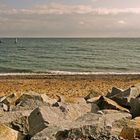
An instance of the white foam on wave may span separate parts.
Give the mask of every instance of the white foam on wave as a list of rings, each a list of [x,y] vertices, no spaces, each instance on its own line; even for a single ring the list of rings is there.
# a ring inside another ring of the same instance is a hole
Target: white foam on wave
[[[46,72],[40,72],[26,73],[22,72],[24,73],[0,73],[0,76],[9,76],[7,75],[11,76],[9,75],[14,76],[14,75],[17,76],[24,75],[22,76],[26,75],[24,76],[28,75],[26,76],[30,75],[32,76],[37,75],[41,75],[39,76],[43,75],[41,76],[46,75],[129,75],[127,74],[134,75],[140,75],[140,72],[77,72],[63,71],[48,71]]]

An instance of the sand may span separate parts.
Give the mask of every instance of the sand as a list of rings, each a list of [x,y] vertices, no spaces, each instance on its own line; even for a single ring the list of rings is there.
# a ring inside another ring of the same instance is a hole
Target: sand
[[[63,95],[67,97],[74,97],[85,96],[91,92],[94,92],[96,97],[96,95],[104,95],[114,86],[119,88],[126,89],[134,85],[135,84],[140,83],[140,74],[88,74],[90,75],[82,74],[76,74],[72,75],[70,74],[66,75],[62,74],[57,75],[43,74],[3,74],[1,75],[0,76],[0,96],[5,95],[12,94],[10,93],[15,93],[19,95],[25,92],[31,92],[31,91],[39,93],[44,93],[50,96],[51,97],[56,97],[56,95]]]

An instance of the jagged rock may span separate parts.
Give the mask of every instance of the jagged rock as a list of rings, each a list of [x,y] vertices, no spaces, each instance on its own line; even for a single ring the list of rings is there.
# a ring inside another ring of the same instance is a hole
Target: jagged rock
[[[99,108],[97,104],[93,103],[91,103],[91,111],[89,112],[93,113],[97,113],[99,110]]]
[[[130,113],[131,113],[133,118],[139,116],[140,116],[140,98],[132,98],[130,101],[130,108],[131,106]]]
[[[49,97],[45,94],[40,94],[41,97],[43,102],[46,103],[50,104],[51,105],[55,104],[57,101],[56,99],[53,99]]]
[[[67,140],[82,139],[87,140],[91,139],[96,140],[100,140],[104,139],[105,140],[110,140],[112,137],[112,140],[113,140],[111,133],[112,133],[112,129],[116,126],[114,125],[118,120],[121,124],[122,121],[126,122],[127,119],[131,117],[132,116],[128,113],[116,111],[113,112],[113,111],[109,113],[109,111],[103,111],[105,112],[104,115],[97,114],[93,113],[88,113],[84,115],[76,120],[71,122],[67,121],[61,121],[61,123],[58,122],[58,123],[54,125],[50,125],[34,135],[31,139],[32,140],[43,140],[43,138],[49,140]],[[111,123],[111,127],[110,125]]]
[[[120,135],[122,137],[125,139],[129,140],[133,140],[137,138],[140,138],[140,117],[136,117],[136,118],[128,122],[127,126],[124,127],[121,132]]]
[[[124,91],[119,93],[119,94],[116,95],[111,97],[111,99],[115,101],[120,105],[125,107],[130,108],[130,102],[131,98],[137,98],[140,94],[139,89],[136,87],[132,87]]]
[[[21,133],[10,128],[3,124],[0,124],[0,140],[24,140],[25,136],[21,134]]]
[[[59,107],[59,108],[65,115],[67,119],[74,120],[86,113],[91,111],[94,112],[95,108],[96,110],[95,106],[97,107],[97,105],[96,105],[87,104],[85,100],[83,99],[85,98],[73,98],[73,103],[70,103],[58,102],[53,105],[53,107]]]
[[[63,120],[64,120],[64,115],[63,113],[59,108],[47,106],[44,106],[34,109],[28,118],[29,126],[29,133],[31,136],[35,134],[40,131],[49,126],[49,124],[54,124]]]
[[[98,95],[100,94],[94,91],[90,91],[90,93],[86,96],[84,98],[86,101],[92,98],[100,96]]]
[[[102,96],[96,96],[98,97],[94,97],[87,100],[87,103],[94,103]]]
[[[20,118],[25,116],[28,117],[32,111],[33,110],[23,110],[21,111],[16,111],[2,112],[0,116],[0,123],[4,123],[8,124],[12,122],[13,121],[20,119]]]
[[[20,109],[18,110],[25,109],[23,110],[28,109],[33,109],[39,106],[43,105],[43,101],[41,96],[38,94],[24,94],[20,96],[16,101],[16,109]]]
[[[122,112],[115,110],[102,110],[103,114],[103,117],[105,117],[105,122],[107,127],[108,126],[112,127],[111,134],[115,135],[119,135],[123,127],[126,126],[127,122],[129,122],[132,118],[131,114],[130,114],[126,112]]]
[[[129,112],[129,110],[121,106],[114,101],[106,97],[102,96],[101,96],[97,102],[97,104],[101,110],[104,109],[112,109],[124,111]]]
[[[123,90],[116,87],[112,87],[112,88],[111,92],[108,92],[106,96],[106,97],[110,98],[121,93],[122,91],[123,93]]]
[[[27,116],[24,116],[15,120],[10,123],[12,128],[15,130],[20,131],[18,132],[22,132],[21,133],[26,135],[29,131],[29,128]]]
[[[61,109],[63,106],[63,110],[65,111],[63,111],[66,117],[66,119],[73,120],[75,120],[79,117],[87,113],[87,112],[91,112],[92,108],[93,109],[90,104],[82,103],[84,104],[79,103],[81,104],[75,104],[77,103],[73,104],[69,104],[61,106]]]
[[[45,106],[39,107],[41,108],[36,108],[30,115],[28,119],[29,119],[29,130],[31,135],[32,135],[37,132],[47,127],[48,127],[49,124],[54,124],[61,121],[66,120],[75,120],[79,117],[86,113],[91,111],[91,105],[89,105],[85,103],[79,102],[79,105],[78,103],[74,104],[62,104],[62,105],[58,107]]]
[[[7,104],[14,104],[17,98],[16,94],[13,93],[7,96],[3,96],[0,100],[0,102]]]
[[[13,105],[14,105],[17,98],[16,94],[12,93],[14,94],[9,94],[11,95],[1,97],[0,100],[1,107],[2,107],[4,111],[8,111],[12,110]]]

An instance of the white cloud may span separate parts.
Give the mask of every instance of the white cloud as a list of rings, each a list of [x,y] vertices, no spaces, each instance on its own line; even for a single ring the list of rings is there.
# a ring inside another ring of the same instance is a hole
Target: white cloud
[[[123,25],[127,23],[123,20],[119,20],[118,23]]]
[[[46,5],[37,5],[29,9],[20,9],[10,8],[6,6],[2,5],[2,7],[0,4],[0,14],[12,15],[13,14],[24,14],[28,15],[35,14],[45,15],[52,14],[60,15],[65,14],[86,14],[103,15],[109,15],[126,14],[140,14],[140,8],[126,8],[122,9],[116,8],[95,8],[90,5],[68,5],[53,3]]]

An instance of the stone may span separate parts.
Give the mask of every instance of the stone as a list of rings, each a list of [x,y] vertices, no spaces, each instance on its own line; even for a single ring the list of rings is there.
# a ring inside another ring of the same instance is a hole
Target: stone
[[[63,106],[64,110],[63,108],[64,112],[64,113],[66,117],[66,119],[71,120],[75,120],[79,117],[87,113],[88,112],[94,111],[93,110],[93,109],[91,105],[89,104],[79,104],[73,103],[75,104],[70,103],[72,104],[69,104],[61,106],[61,109]]]
[[[100,96],[98,95],[100,94],[96,92],[91,90],[89,94],[83,98],[87,101],[89,99],[96,97]]]
[[[94,97],[87,100],[87,103],[96,103],[96,101],[102,96],[96,96],[98,97]]]
[[[8,139],[13,140],[24,140],[25,136],[19,132],[14,130],[3,124],[0,124],[0,140],[10,140]]]
[[[39,94],[33,93],[35,94],[22,94],[16,101],[16,109],[20,110],[22,109],[26,110],[24,109],[34,109],[39,106],[43,105],[43,101],[41,96]]]
[[[33,110],[28,118],[29,126],[29,133],[31,136],[42,130],[47,127],[51,124],[56,124],[56,123],[61,121],[64,120],[64,115],[60,109],[55,107],[45,106],[41,106],[43,107],[39,107]]]
[[[78,118],[74,121],[70,121],[64,120],[66,121],[61,121],[61,123],[58,122],[54,125],[50,125],[47,127],[46,127],[32,136],[31,139],[32,140],[41,140],[45,139],[50,140],[70,140],[79,139],[90,140],[88,139],[101,140],[101,139],[110,140],[112,137],[112,132],[116,126],[115,124],[119,122],[122,123],[127,123],[128,119],[132,118],[130,117],[132,116],[128,113],[124,112],[120,112],[116,110],[112,111],[108,110],[104,110],[104,115],[97,114],[93,113],[88,113]],[[121,131],[121,127],[120,129],[119,133]]]
[[[11,104],[15,104],[15,102],[17,98],[16,94],[13,93],[5,97],[3,97],[2,103],[8,104],[11,105]]]
[[[120,105],[128,108],[129,110],[130,108],[130,102],[131,98],[137,98],[140,94],[140,93],[137,87],[132,87],[124,91],[119,93],[119,94],[116,95],[111,97],[111,99],[115,101]]]
[[[91,111],[89,112],[94,113],[96,113],[100,110],[97,104],[95,103],[91,103]]]
[[[125,139],[129,140],[133,140],[139,138],[140,138],[140,117],[136,117],[135,119],[129,121],[127,124],[122,130],[120,134],[120,136],[124,138]]]
[[[43,102],[46,103],[50,104],[51,105],[55,104],[57,101],[56,99],[53,99],[49,97],[45,94],[40,94],[41,97]]]
[[[106,97],[110,98],[121,93],[122,91],[123,93],[123,90],[116,87],[112,87],[112,88],[111,92],[108,92],[106,96]]]
[[[128,122],[132,119],[132,115],[130,113],[117,111],[118,110],[102,110],[104,119],[105,121],[103,122],[107,125],[105,126],[108,126],[112,128],[111,130],[111,134],[114,135],[119,135],[123,127],[127,125]]]
[[[3,112],[0,117],[0,123],[10,124],[11,122],[16,120],[21,119],[19,118],[26,116],[24,117],[28,117],[32,111],[33,110],[23,110],[21,111],[15,111]]]
[[[134,117],[140,116],[140,98],[131,98],[130,103],[130,109],[131,107],[130,112],[131,113],[133,118],[136,118]]]
[[[97,102],[97,104],[101,110],[104,109],[113,109],[122,111],[129,112],[129,110],[121,106],[114,101],[106,97],[102,96],[101,96]]]
[[[29,128],[27,116],[23,116],[23,117],[18,118],[10,123],[10,124],[12,128],[13,129],[22,133],[23,134],[27,135],[29,131]]]

